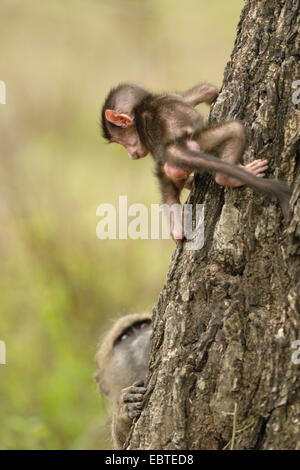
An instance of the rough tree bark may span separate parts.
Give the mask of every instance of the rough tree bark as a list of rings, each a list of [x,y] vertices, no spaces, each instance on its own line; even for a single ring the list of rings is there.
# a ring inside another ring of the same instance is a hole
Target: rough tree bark
[[[210,176],[198,176],[190,200],[194,203],[205,203],[205,245],[200,251],[189,251],[178,245],[173,255],[166,282],[154,311],[154,329],[148,389],[143,413],[132,429],[127,449],[229,449],[233,428],[233,412],[236,404],[237,433],[234,443],[234,449],[300,449],[300,366],[292,361],[292,342],[300,339],[300,277],[299,246],[300,230],[299,105],[292,102],[293,82],[300,79],[299,60],[299,0],[246,0],[239,24],[233,52],[225,71],[222,91],[211,112],[211,122],[239,119],[246,125],[249,145],[244,157],[245,163],[257,158],[269,158],[270,175],[286,180],[293,190],[291,205],[291,220],[285,224],[278,203],[247,188],[224,190],[216,185]]]

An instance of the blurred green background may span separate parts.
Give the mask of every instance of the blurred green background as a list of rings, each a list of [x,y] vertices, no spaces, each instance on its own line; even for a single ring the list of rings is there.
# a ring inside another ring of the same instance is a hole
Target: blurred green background
[[[0,449],[107,449],[110,445],[107,421],[108,405],[100,396],[93,380],[94,356],[99,336],[109,327],[116,315],[151,309],[163,285],[174,245],[172,241],[126,240],[99,240],[96,236],[96,208],[103,202],[117,204],[119,195],[128,195],[128,204],[159,202],[158,190],[152,174],[152,162],[150,158],[131,163],[124,149],[103,143],[99,131],[99,112],[101,104],[110,87],[128,79],[156,91],[179,91],[205,80],[221,86],[224,67],[230,56],[243,0],[184,0],[111,0],[52,0],[48,2],[29,0],[0,0],[0,77],[7,85],[7,105],[0,105],[0,266],[0,340],[6,341],[7,365],[0,365]]]

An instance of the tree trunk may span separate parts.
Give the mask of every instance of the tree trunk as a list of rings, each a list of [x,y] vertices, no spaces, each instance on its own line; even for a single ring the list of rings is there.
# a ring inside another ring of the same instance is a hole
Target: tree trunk
[[[286,181],[294,191],[291,201],[291,220],[284,222],[279,203],[244,187],[239,189],[224,189],[216,185],[210,176],[198,176],[190,200],[193,204],[205,203],[205,241],[202,250],[188,251],[184,245],[178,245],[173,255],[166,282],[153,313],[154,328],[148,390],[142,415],[132,428],[127,448],[132,449],[283,449],[300,449],[300,393],[299,366],[292,343],[300,338],[299,294],[300,286],[299,238],[300,230],[299,105],[295,99],[295,81],[300,79],[299,60],[299,0],[246,0],[239,24],[232,57],[225,70],[223,86],[219,97],[212,109],[210,119],[212,123],[238,119],[246,125],[249,144],[244,156],[245,164],[256,158],[267,158],[269,162],[269,175]]]

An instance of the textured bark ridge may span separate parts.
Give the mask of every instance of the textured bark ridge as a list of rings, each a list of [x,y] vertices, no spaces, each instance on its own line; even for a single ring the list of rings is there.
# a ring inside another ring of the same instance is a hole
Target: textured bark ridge
[[[300,339],[299,295],[300,291],[300,230],[299,105],[293,103],[293,81],[300,80],[299,57],[299,0],[247,0],[241,18],[231,59],[226,68],[221,94],[213,107],[210,118],[212,122],[240,119],[246,125],[249,145],[244,157],[245,163],[257,158],[269,158],[269,175],[286,181],[293,190],[291,205],[291,219],[285,223],[278,203],[246,188],[224,190],[216,185],[210,176],[198,176],[190,200],[194,203],[205,203],[205,245],[200,251],[187,251],[184,246],[178,246],[173,255],[166,282],[154,311],[154,330],[147,397],[142,415],[133,427],[127,444],[129,449],[227,449],[231,446],[236,449],[300,449],[300,365],[292,362],[292,342]],[[236,434],[232,444],[233,414],[236,405]]]

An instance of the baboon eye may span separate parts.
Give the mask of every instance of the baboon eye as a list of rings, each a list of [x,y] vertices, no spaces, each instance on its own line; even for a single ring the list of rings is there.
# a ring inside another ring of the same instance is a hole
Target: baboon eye
[[[125,330],[122,334],[117,341],[117,342],[121,342],[125,340],[129,337],[134,333],[133,327],[128,328],[126,331]]]
[[[115,345],[126,340],[127,339],[131,336],[133,336],[138,330],[148,328],[151,323],[150,319],[148,322],[147,320],[145,321],[136,323],[124,331],[123,332],[114,343]]]
[[[126,333],[122,334],[122,336],[120,337],[120,341],[122,341],[128,338],[129,335]]]

